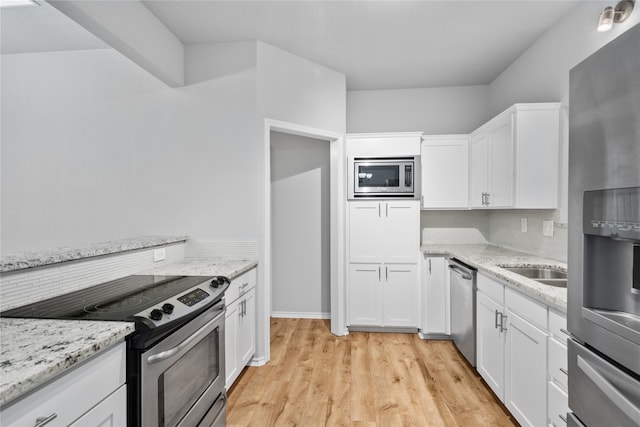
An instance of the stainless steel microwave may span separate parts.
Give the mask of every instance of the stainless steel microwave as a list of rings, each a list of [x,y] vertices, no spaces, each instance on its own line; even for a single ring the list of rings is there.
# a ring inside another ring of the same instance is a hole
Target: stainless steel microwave
[[[348,199],[376,198],[385,198],[420,199],[420,156],[409,156],[407,157],[349,157],[348,178]]]

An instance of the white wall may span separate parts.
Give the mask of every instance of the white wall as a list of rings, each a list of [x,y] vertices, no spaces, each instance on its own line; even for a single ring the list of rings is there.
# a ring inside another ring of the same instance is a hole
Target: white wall
[[[329,142],[276,132],[271,132],[271,207],[272,231],[272,315],[276,317],[298,317],[327,318],[330,311],[330,248],[329,243],[330,229],[330,171]]]
[[[488,86],[465,86],[459,87],[425,88],[389,90],[347,91],[347,132],[352,133],[411,131],[422,131],[426,134],[443,134],[468,133],[483,123],[487,119]]]
[[[113,50],[100,50],[6,55],[2,56],[2,251],[9,252],[73,245],[144,235],[186,235],[203,239],[256,240],[260,227],[258,174],[238,174],[238,164],[251,171],[260,167],[258,130],[255,121],[255,67],[180,88],[169,88]]]
[[[575,9],[561,19],[490,84],[490,111],[493,116],[516,102],[560,101],[562,105],[561,125],[562,129],[560,166],[560,189],[559,208],[554,215],[555,220],[567,224],[568,182],[568,119],[569,97],[569,71],[601,47],[640,21],[640,11],[636,9],[625,23],[615,25],[612,31],[601,33],[596,31],[596,26],[599,15],[606,6],[612,6],[610,1],[588,1],[579,3]]]
[[[257,60],[258,64],[258,106],[260,115],[267,118],[274,119],[338,133],[344,133],[346,128],[346,79],[345,75],[267,44],[258,42]]]

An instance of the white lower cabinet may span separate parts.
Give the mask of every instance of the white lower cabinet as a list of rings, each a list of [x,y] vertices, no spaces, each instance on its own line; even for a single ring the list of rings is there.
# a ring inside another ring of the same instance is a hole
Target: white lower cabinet
[[[417,327],[418,300],[417,269],[415,264],[351,264],[349,274],[349,325],[354,326],[397,327]]]
[[[566,316],[553,310],[549,310],[549,323],[550,335],[548,339],[549,348],[548,355],[549,374],[548,381],[548,425],[551,427],[566,427],[567,423],[566,418],[569,411],[568,402],[568,363],[567,346],[568,332],[566,332]]]
[[[225,320],[225,377],[226,388],[229,389],[244,368],[249,362],[255,353],[256,315],[255,293],[256,281],[256,269],[252,269],[233,280],[225,295],[227,308]]]
[[[499,399],[504,400],[505,353],[506,339],[506,334],[499,329],[498,324],[498,316],[503,307],[502,303],[496,302],[481,292],[478,292],[476,302],[476,362],[478,371]]]
[[[126,426],[127,422],[126,403],[126,386],[123,385],[116,391],[86,413],[79,419],[69,427],[115,427]]]
[[[548,383],[547,358],[547,307],[519,293],[488,277],[478,274],[478,287],[476,312],[477,320],[477,368],[479,373],[516,419],[523,426],[542,426],[547,424],[547,387]]]
[[[547,349],[547,336],[545,332],[517,315],[511,311],[507,309],[506,316],[507,353],[505,377],[506,381],[505,394],[505,405],[522,426],[544,426],[546,421],[546,409],[547,365],[546,361]]]
[[[420,328],[423,334],[428,335],[450,335],[450,319],[449,315],[450,311],[449,277],[446,257],[427,257],[422,260],[421,272],[422,278],[422,302],[421,323]]]
[[[20,399],[2,407],[0,414],[0,424],[5,427],[18,426],[34,426],[46,419],[51,418],[50,422],[46,423],[47,427],[68,426],[89,427],[126,426],[126,351],[125,344],[121,343],[109,349],[62,374],[51,382],[39,388]]]

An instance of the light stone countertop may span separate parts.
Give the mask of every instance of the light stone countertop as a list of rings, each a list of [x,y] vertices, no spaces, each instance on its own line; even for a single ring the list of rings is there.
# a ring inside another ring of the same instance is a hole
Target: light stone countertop
[[[67,320],[0,318],[0,405],[4,405],[25,393],[34,389],[67,370],[88,359],[97,353],[124,340],[124,338],[135,330],[134,324],[129,322],[112,322]]]
[[[169,236],[146,236],[134,238],[95,243],[83,246],[73,247],[63,247],[31,252],[22,252],[4,255],[0,260],[0,273],[8,272],[87,258],[112,254],[128,251],[142,249],[174,243],[183,242],[187,240],[188,236],[167,237]]]
[[[506,270],[500,266],[523,267],[539,266],[544,267],[552,267],[567,271],[567,264],[562,262],[549,259],[492,245],[472,244],[422,244],[421,251],[427,255],[443,255],[449,257],[454,257],[471,266],[476,268],[478,272],[500,280],[521,292],[543,303],[554,307],[566,312],[567,300],[567,289],[546,285]]]
[[[7,403],[42,384],[106,348],[119,342],[135,330],[134,323],[98,321],[0,318],[0,405]],[[257,266],[257,261],[249,260],[204,259],[200,260],[184,260],[136,273],[141,274],[199,276],[221,275],[233,279]]]
[[[153,268],[136,274],[174,275],[197,276],[213,276],[220,275],[228,277],[231,280],[250,270],[258,265],[258,261],[253,260],[206,259],[187,259]]]

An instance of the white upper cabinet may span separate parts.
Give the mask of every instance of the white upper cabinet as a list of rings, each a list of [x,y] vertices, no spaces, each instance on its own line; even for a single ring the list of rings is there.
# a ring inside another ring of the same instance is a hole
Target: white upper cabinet
[[[534,103],[532,104],[516,104],[499,115],[472,133],[470,147],[469,200],[471,208],[512,208],[535,209],[555,209],[558,203],[559,121],[559,103]]]
[[[423,137],[421,155],[422,171],[422,209],[467,209],[469,205],[469,181],[468,176],[469,166],[468,162],[469,154],[469,135],[434,135]]]

